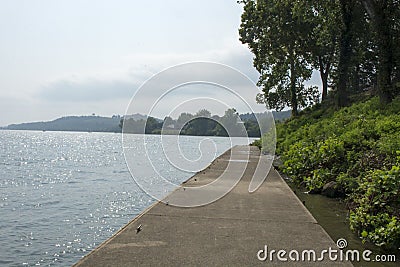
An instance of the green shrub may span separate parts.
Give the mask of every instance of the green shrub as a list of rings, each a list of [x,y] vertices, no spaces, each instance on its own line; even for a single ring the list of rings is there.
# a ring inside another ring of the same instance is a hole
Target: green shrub
[[[357,206],[350,214],[350,225],[351,229],[357,232],[363,239],[371,241],[380,246],[400,246],[400,201],[399,197],[400,193],[400,167],[394,166],[388,171],[376,170],[371,172],[362,180],[358,189],[353,198]]]
[[[398,188],[400,181],[397,169],[400,164],[400,96],[390,104],[382,108],[379,99],[375,97],[365,101],[356,103],[351,106],[335,111],[323,104],[300,112],[300,116],[277,124],[277,145],[276,152],[281,155],[283,162],[283,167],[282,171],[291,177],[296,184],[303,184],[310,190],[319,191],[327,182],[336,181],[339,188],[347,194],[347,200],[351,209],[351,228],[359,233],[362,237],[380,245],[389,246],[399,244],[400,207],[399,203],[400,193]]]
[[[308,144],[303,142],[298,142],[290,146],[289,150],[283,153],[282,157],[284,162],[283,172],[295,179],[293,180],[298,183],[305,182],[307,189],[312,190],[317,190],[322,188],[324,184],[330,181],[335,180],[335,176],[346,169],[346,165],[340,165],[344,162],[345,154],[344,145],[342,141],[332,137],[320,142]]]
[[[347,173],[343,173],[343,172],[339,174],[336,179],[337,182],[339,187],[343,189],[345,193],[350,193],[357,189],[359,185],[359,181],[358,177],[356,178],[355,178],[351,176]]]
[[[261,138],[261,149],[262,153],[266,154],[270,154],[274,155],[275,154],[276,144],[276,133],[275,128],[270,128],[269,130],[265,132]]]
[[[261,139],[256,139],[258,140],[254,140],[251,144],[253,146],[257,146],[261,151],[262,144]]]
[[[311,191],[316,192],[320,191],[327,182],[332,180],[333,176],[330,170],[322,168],[321,169],[317,169],[312,171],[312,176],[306,177],[305,180],[305,184],[307,188]]]

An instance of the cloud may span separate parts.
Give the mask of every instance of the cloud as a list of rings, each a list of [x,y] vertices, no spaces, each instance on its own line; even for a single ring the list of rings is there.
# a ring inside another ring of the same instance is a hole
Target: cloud
[[[152,76],[165,69],[178,64],[195,61],[207,61],[225,64],[239,70],[250,78],[255,83],[258,78],[258,73],[253,69],[251,55],[245,47],[241,46],[231,46],[224,49],[208,51],[201,54],[192,53],[150,54],[136,54],[128,56],[125,64],[125,69],[122,69],[118,72],[113,71],[112,73],[106,71],[95,73],[90,76],[83,76],[75,75],[58,79],[45,85],[36,93],[35,97],[43,101],[58,102],[89,102],[91,103],[121,99],[125,99],[129,100],[143,83]],[[192,76],[185,73],[177,73],[177,75],[184,76]],[[129,66],[127,62],[137,62],[134,66]],[[234,83],[234,77],[225,77]]]
[[[146,82],[135,95],[127,111],[128,114],[140,113],[158,117],[162,117],[168,114],[176,108],[180,107],[182,103],[188,103],[185,107],[191,110],[181,110],[178,112],[194,112],[204,108],[212,112],[222,115],[225,110],[230,107],[234,107],[240,112],[251,112],[250,108],[256,112],[265,111],[264,105],[258,105],[255,100],[256,96],[259,91],[252,81],[241,75],[234,69],[218,64],[213,64],[205,62],[195,63],[197,62],[176,66],[163,71]],[[205,101],[198,101],[202,99]]]
[[[140,81],[135,81],[124,79],[116,79],[104,80],[96,78],[88,78],[84,79],[61,79],[53,82],[43,87],[36,96],[43,100],[61,102],[92,102],[103,101],[113,99],[130,98],[140,85]]]
[[[257,82],[259,76],[258,72],[254,69],[252,60],[253,56],[249,50],[245,46],[238,44],[234,45],[230,44],[220,49],[211,50],[201,53],[183,53],[143,54],[144,53],[136,54],[131,54],[126,57],[126,60],[132,62],[146,62],[140,66],[140,70],[146,70],[151,73],[155,74],[165,69],[179,64],[197,61],[206,61],[224,64],[234,68],[240,71],[249,77],[253,82]]]

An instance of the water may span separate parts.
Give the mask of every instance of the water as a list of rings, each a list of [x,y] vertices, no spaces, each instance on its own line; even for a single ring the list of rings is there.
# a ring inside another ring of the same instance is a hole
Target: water
[[[400,253],[397,251],[388,251],[381,247],[376,246],[371,243],[363,243],[357,235],[350,230],[349,224],[348,211],[344,203],[336,199],[332,199],[321,195],[304,193],[305,188],[299,188],[289,182],[289,184],[300,200],[304,201],[306,207],[313,215],[318,222],[326,231],[334,241],[343,238],[347,240],[348,246],[346,249],[359,250],[361,253],[365,250],[369,250],[373,252],[372,260],[374,255],[395,255],[397,260],[394,262],[378,262],[374,261],[368,262],[362,260],[358,261],[353,261],[352,264],[356,267],[393,267],[398,266],[398,262],[400,257]]]
[[[155,201],[143,192],[134,182],[128,170],[123,155],[120,134],[105,133],[40,132],[18,131],[0,131],[0,266],[70,266],[114,233]],[[190,177],[194,173],[179,171],[175,168],[164,168],[166,160],[160,157],[153,163],[164,170],[164,175],[177,185]],[[181,137],[185,152],[189,158],[196,159],[202,154],[199,150],[203,137]],[[214,159],[232,146],[229,138],[207,137],[215,143],[216,150],[201,163],[205,166]],[[147,138],[146,142],[157,141],[158,135]],[[155,146],[153,152],[160,155],[159,147]],[[247,139],[239,142],[248,143]],[[164,193],[169,193],[161,188]]]

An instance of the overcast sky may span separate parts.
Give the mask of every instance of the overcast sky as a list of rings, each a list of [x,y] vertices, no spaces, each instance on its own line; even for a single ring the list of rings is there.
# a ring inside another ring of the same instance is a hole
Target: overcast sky
[[[192,61],[212,61],[226,64],[238,69],[256,81],[258,76],[252,65],[252,55],[245,45],[241,44],[238,38],[238,30],[242,8],[235,0],[155,0],[149,1],[127,0],[11,0],[0,0],[0,113],[0,126],[21,122],[49,120],[68,115],[88,115],[94,113],[105,116],[116,114],[124,114],[131,97],[142,83],[158,72],[172,65]]]

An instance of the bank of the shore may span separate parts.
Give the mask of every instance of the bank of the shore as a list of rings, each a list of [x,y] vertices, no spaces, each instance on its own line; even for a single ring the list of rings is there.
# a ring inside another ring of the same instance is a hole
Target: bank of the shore
[[[337,110],[326,102],[303,111],[296,117],[292,118],[284,123],[277,124],[277,142],[276,153],[281,156],[282,164],[281,171],[293,179],[295,184],[305,186],[307,191],[345,198],[350,211],[349,216],[349,227],[357,234],[359,238],[385,248],[388,252],[393,249],[400,252],[400,205],[399,201],[400,183],[400,98],[396,98],[390,104],[382,106],[377,96],[370,98],[367,93],[363,98],[354,98],[354,103],[350,106]]]
[[[306,207],[317,221],[323,227],[333,240],[337,240],[341,238],[345,238],[348,244],[348,249],[354,249],[361,251],[370,250],[376,255],[385,255],[390,256],[394,255],[397,260],[395,262],[391,261],[383,262],[369,261],[371,262],[361,261],[354,261],[353,264],[356,267],[396,267],[400,258],[400,252],[393,250],[387,250],[381,247],[379,247],[369,242],[363,242],[355,233],[350,230],[349,223],[349,211],[343,199],[331,198],[318,194],[309,194],[305,188],[296,186],[289,180],[285,179],[285,180],[300,200],[304,203]]]
[[[156,265],[220,266],[278,265],[283,263],[278,260],[276,253],[272,255],[273,261],[269,260],[271,250],[294,250],[300,253],[300,259],[303,251],[315,250],[319,259],[321,251],[331,248],[337,249],[336,244],[303,205],[276,171],[272,169],[269,173],[266,180],[255,193],[248,193],[249,185],[261,156],[257,147],[238,146],[225,153],[213,162],[210,166],[187,181],[185,187],[204,185],[216,180],[229,164],[247,164],[243,176],[241,172],[230,171],[229,176],[233,179],[240,175],[241,179],[234,189],[218,201],[197,208],[180,208],[158,202],[133,220],[111,238],[78,262],[75,266],[123,266]],[[317,262],[288,260],[285,264],[292,266],[351,266],[350,262],[330,261],[327,253],[323,260]],[[260,261],[257,256],[264,258],[266,245],[268,249],[267,261]],[[182,186],[169,196],[182,194]],[[229,161],[231,154],[236,159]]]

